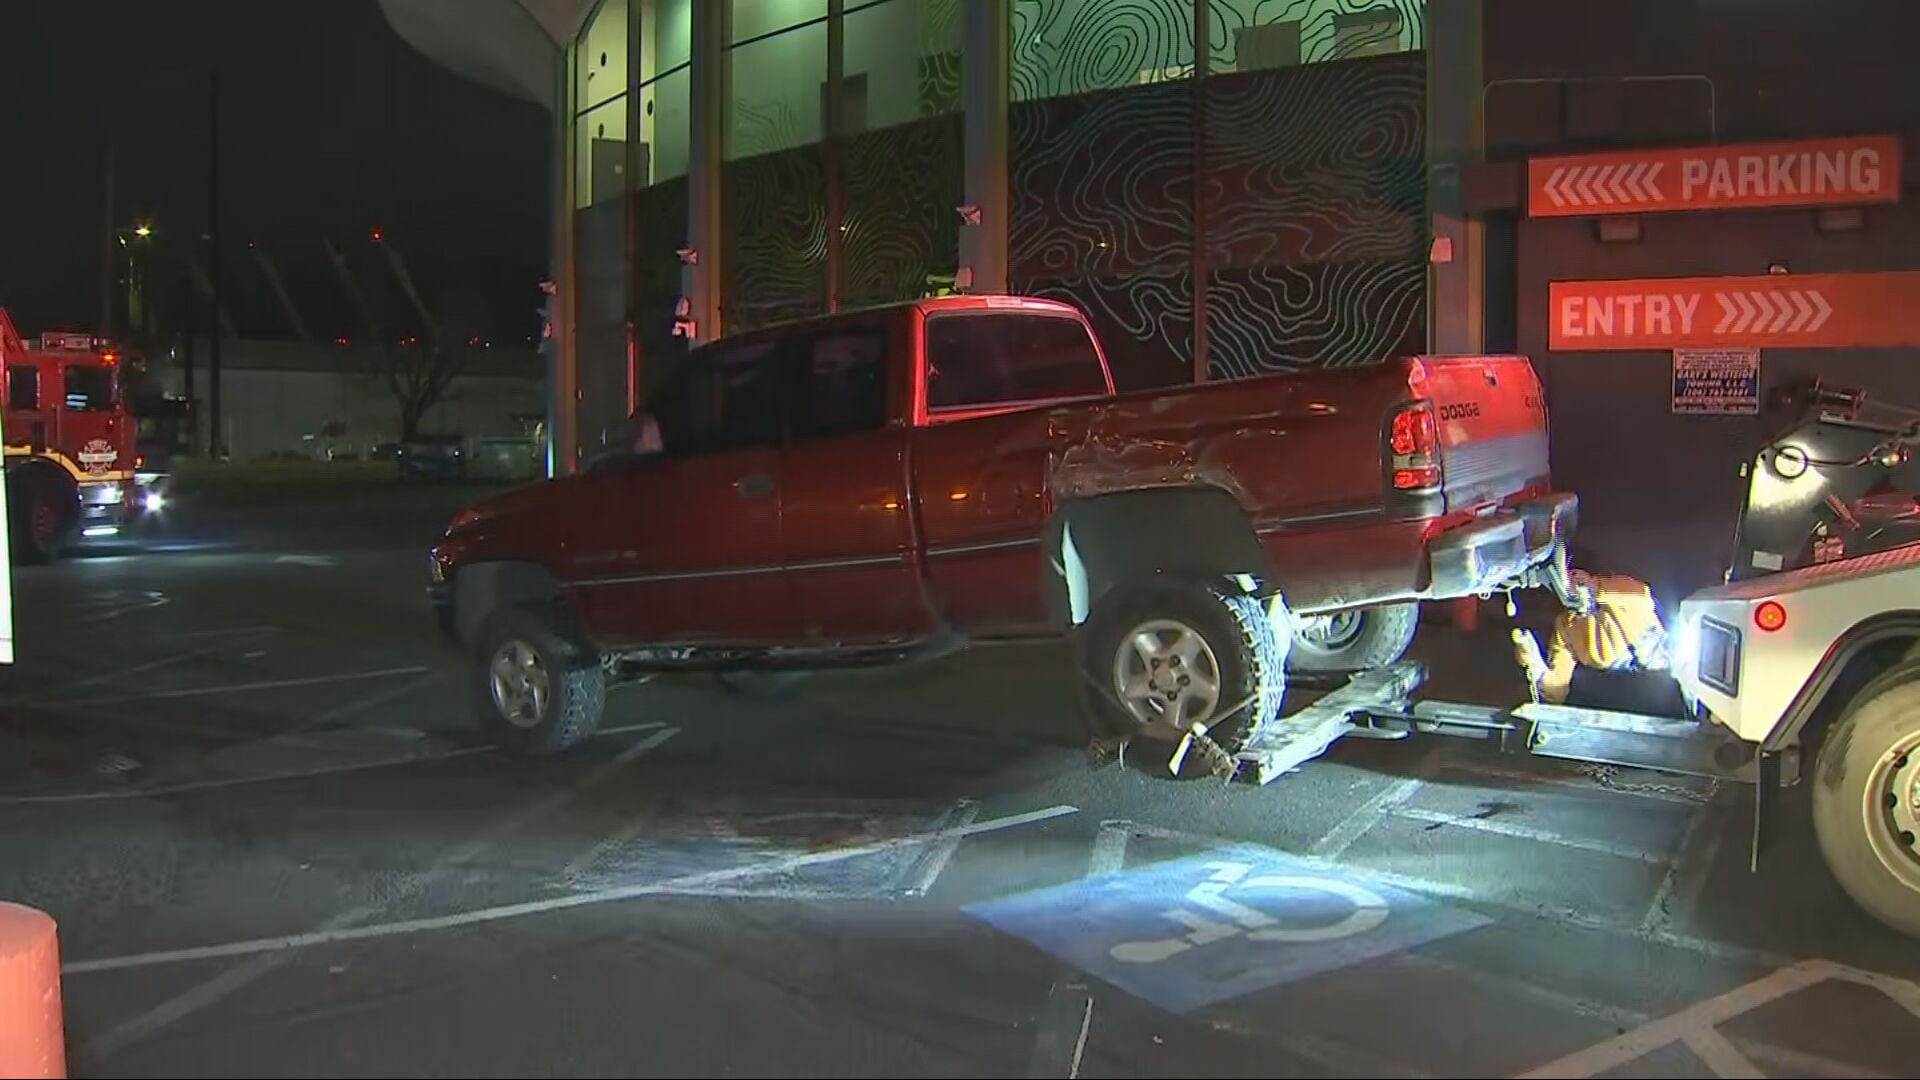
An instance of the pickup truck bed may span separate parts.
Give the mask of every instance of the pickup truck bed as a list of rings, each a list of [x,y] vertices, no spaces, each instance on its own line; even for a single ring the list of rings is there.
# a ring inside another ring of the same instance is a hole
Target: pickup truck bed
[[[1209,729],[1226,742],[1242,739],[1277,709],[1286,665],[1376,667],[1399,658],[1413,634],[1415,602],[1545,582],[1574,519],[1575,501],[1549,487],[1544,404],[1531,366],[1521,357],[1430,358],[1116,396],[1097,340],[1077,310],[1044,300],[965,296],[915,302],[740,335],[696,350],[627,429],[614,432],[584,474],[503,495],[461,513],[433,554],[431,590],[451,634],[487,656],[479,682],[483,717],[509,742],[568,743],[554,728],[553,672],[632,666],[818,666],[900,655],[980,638],[1075,633],[1095,732],[1134,727],[1166,734]],[[549,691],[540,707],[526,700],[541,681],[494,670],[508,645],[510,657],[538,656]]]

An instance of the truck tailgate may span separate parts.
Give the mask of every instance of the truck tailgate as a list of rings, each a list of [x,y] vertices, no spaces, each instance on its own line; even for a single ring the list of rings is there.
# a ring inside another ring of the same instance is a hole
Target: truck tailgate
[[[1547,418],[1540,384],[1531,363],[1524,356],[1468,356],[1464,357],[1426,357],[1416,360],[1410,384],[1415,393],[1432,401],[1437,422],[1444,495],[1448,511],[1468,510],[1502,502],[1547,482],[1549,475]]]

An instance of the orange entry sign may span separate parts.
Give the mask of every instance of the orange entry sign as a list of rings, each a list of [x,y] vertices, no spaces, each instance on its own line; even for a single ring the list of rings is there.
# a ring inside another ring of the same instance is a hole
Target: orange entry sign
[[[1549,294],[1550,317],[1549,348],[1556,351],[1668,349],[1679,347],[1920,347],[1920,270],[1882,273],[1579,281],[1552,282]]]
[[[1885,135],[1690,148],[1652,149],[1533,159],[1529,162],[1529,215],[1533,217],[1591,216],[1676,211],[1861,204],[1898,202],[1901,190],[1902,146],[1899,136]]]

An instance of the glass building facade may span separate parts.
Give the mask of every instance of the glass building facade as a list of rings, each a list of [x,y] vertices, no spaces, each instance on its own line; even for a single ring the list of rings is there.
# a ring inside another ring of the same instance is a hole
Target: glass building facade
[[[1369,362],[1424,343],[1427,247],[1424,0],[600,0],[564,51],[573,284],[570,312],[581,445],[646,397],[652,374],[688,343],[809,315],[970,287],[1069,299],[1094,318],[1125,388]]]

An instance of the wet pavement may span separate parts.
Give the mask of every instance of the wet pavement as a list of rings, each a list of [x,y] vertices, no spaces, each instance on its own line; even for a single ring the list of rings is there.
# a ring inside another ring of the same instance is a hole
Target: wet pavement
[[[812,677],[783,698],[731,693],[707,678],[670,678],[614,690],[602,734],[575,754],[529,763],[475,741],[468,673],[434,631],[421,593],[421,549],[436,511],[368,522],[341,508],[338,528],[182,530],[154,549],[111,551],[14,574],[20,661],[0,682],[0,897],[41,906],[60,920],[71,1065],[75,1075],[1330,1075],[1909,1075],[1920,1041],[1920,952],[1850,906],[1819,862],[1799,792],[1786,799],[1784,835],[1756,874],[1748,870],[1749,791],[1501,757],[1479,743],[1351,741],[1266,789],[1163,780],[1134,767],[1089,768],[1060,649],[996,647],[908,668]],[[1433,625],[1419,639],[1441,693],[1498,702],[1517,691],[1496,629],[1469,638]]]

